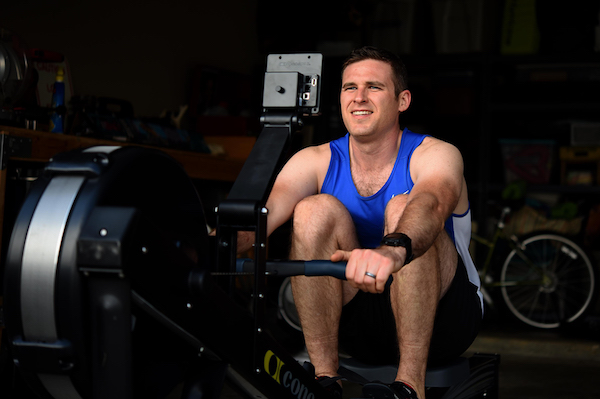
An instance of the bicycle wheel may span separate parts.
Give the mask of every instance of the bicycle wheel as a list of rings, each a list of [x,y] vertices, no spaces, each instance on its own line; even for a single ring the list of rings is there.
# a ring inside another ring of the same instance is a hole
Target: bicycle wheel
[[[585,252],[576,244],[568,238],[555,234],[537,234],[523,240],[520,248],[513,249],[504,262],[501,272],[501,289],[504,300],[510,311],[520,320],[534,327],[549,329],[558,327],[563,323],[573,322],[584,314],[592,301],[595,287],[595,274],[594,267]]]

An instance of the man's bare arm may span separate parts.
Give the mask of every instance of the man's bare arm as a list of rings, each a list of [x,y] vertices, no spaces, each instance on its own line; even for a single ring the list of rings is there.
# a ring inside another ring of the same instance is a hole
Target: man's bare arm
[[[267,218],[267,236],[292,217],[295,206],[304,198],[318,193],[324,166],[326,170],[329,161],[328,146],[306,147],[294,155],[286,164],[278,175],[268,199],[266,206],[269,212]],[[243,252],[249,249],[254,242],[254,232],[241,232],[238,236],[238,252]]]
[[[414,257],[417,257],[428,250],[444,227],[444,223],[457,207],[463,193],[463,162],[461,154],[453,145],[430,137],[427,142],[423,142],[423,147],[416,150],[411,161],[411,173],[414,183],[414,187],[409,195],[406,207],[397,225],[389,230],[406,234],[411,238]]]

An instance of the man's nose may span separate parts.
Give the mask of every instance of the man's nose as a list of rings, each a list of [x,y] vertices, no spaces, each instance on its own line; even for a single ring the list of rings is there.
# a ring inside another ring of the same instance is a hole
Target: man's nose
[[[362,103],[367,101],[368,97],[367,95],[366,88],[357,88],[355,92],[354,101],[358,103]]]

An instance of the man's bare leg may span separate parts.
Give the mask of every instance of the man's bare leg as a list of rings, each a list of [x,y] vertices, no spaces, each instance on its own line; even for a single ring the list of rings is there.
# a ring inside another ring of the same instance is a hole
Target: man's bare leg
[[[347,296],[353,296],[357,291],[340,280],[330,277],[311,277],[300,276],[292,278],[292,287],[296,305],[300,318],[307,348],[310,359],[315,368],[316,376],[336,376],[339,365],[338,354],[338,332],[342,306],[350,300]],[[322,194],[306,198],[297,205],[294,212],[293,222],[292,245],[290,258],[299,260],[328,259],[338,249],[350,250],[358,247],[354,225],[348,212],[342,204],[332,196]]]
[[[397,327],[400,359],[396,380],[405,382],[415,389],[419,398],[425,399],[425,388],[424,384],[428,357],[436,310],[439,300],[446,292],[454,276],[458,256],[454,245],[446,233],[442,231],[430,249],[424,254],[402,268],[394,277],[394,282],[391,287],[391,301]],[[406,196],[396,196],[388,205],[386,212],[386,233],[390,230],[394,230],[406,203]]]

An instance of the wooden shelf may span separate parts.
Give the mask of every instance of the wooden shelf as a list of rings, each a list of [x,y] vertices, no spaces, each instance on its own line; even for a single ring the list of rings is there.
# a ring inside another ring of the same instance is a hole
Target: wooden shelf
[[[10,127],[0,126],[0,135],[12,138],[21,138],[30,140],[31,152],[24,157],[2,149],[3,163],[11,159],[26,159],[30,161],[47,162],[53,155],[75,149],[101,145],[118,146],[126,146],[133,145],[161,150],[171,156],[179,162],[192,179],[201,179],[233,182],[237,177],[247,156],[251,149],[255,139],[251,137],[206,137],[205,139],[209,145],[212,139],[224,148],[225,155],[214,155],[173,149],[154,147],[139,144],[96,139],[69,135],[43,132]],[[229,147],[232,155],[227,155]]]

